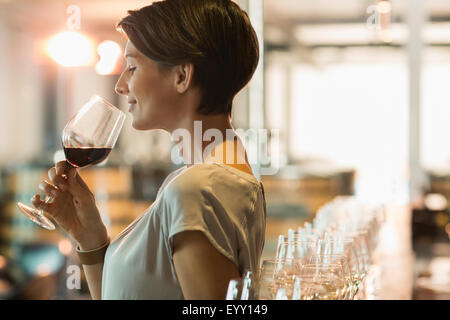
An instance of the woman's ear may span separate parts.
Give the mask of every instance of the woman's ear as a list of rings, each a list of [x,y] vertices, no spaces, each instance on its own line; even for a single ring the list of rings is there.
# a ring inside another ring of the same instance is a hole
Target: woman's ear
[[[179,94],[180,93],[181,94],[187,91],[188,88],[193,85],[194,65],[191,63],[185,63],[187,64],[182,64],[178,65],[175,69],[175,86]]]

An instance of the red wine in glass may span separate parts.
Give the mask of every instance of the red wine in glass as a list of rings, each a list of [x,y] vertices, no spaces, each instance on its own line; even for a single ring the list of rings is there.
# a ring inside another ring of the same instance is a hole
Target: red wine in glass
[[[107,147],[84,148],[70,147],[64,147],[64,151],[67,162],[71,165],[75,167],[83,167],[89,165],[95,165],[100,163],[104,161],[108,156],[113,148]]]
[[[109,155],[117,140],[125,119],[125,114],[113,105],[100,96],[95,95],[85,104],[65,126],[62,133],[62,143],[66,158],[66,162],[72,167],[83,167],[98,164],[104,161]],[[47,204],[53,200],[52,197],[48,197],[41,209],[33,208],[20,202],[16,203],[20,210],[34,222],[44,228],[51,230],[55,230],[55,225],[48,218],[44,216],[44,210]]]

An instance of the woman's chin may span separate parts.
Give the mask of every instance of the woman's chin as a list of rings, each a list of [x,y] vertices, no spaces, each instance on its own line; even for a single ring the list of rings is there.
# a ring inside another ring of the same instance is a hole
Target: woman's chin
[[[142,130],[140,131],[146,130],[150,130],[146,128],[148,127],[146,127],[138,124],[133,123],[132,126],[135,130]]]
[[[132,127],[137,130],[145,130],[145,126],[143,126],[143,124],[139,121],[137,121],[137,120],[133,118],[132,123]]]
[[[161,129],[161,126],[156,125],[158,124],[150,123],[145,123],[133,120],[132,125],[132,126],[134,129],[143,131],[144,130],[148,130]]]

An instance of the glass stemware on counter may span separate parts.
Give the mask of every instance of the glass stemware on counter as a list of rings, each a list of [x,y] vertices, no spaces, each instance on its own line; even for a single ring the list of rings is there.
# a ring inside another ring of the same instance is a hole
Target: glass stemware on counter
[[[312,223],[306,222],[303,227],[288,230],[286,235],[279,235],[275,258],[263,260],[259,269],[255,271],[247,271],[244,277],[230,280],[226,300],[358,300],[367,298],[367,289],[364,285],[366,279],[373,271],[379,273],[379,269],[376,263],[376,251],[378,243],[379,233],[385,219],[384,207],[380,205],[371,205],[364,203],[352,196],[339,196],[319,209]]]

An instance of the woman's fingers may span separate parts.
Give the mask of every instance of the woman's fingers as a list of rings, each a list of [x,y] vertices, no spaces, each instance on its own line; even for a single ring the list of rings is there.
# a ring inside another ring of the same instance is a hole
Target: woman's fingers
[[[55,218],[57,218],[56,215],[57,212],[54,212],[54,206],[53,202],[49,202],[47,203],[41,199],[40,195],[38,193],[31,198],[31,202],[36,209],[41,210],[42,210],[50,215],[50,217]]]
[[[31,202],[35,208],[40,209],[41,209],[43,204],[44,204],[44,200],[43,202],[40,198],[40,196],[41,195],[37,194],[35,195],[31,198]]]
[[[57,175],[61,175],[67,173],[65,172],[68,168],[68,166],[67,161],[60,161],[55,164],[56,173]]]
[[[48,171],[48,175],[50,179],[51,182],[57,187],[63,191],[65,191],[68,189],[67,180],[61,175],[57,175],[57,169],[54,167]]]
[[[57,196],[60,191],[54,186],[48,182],[44,180],[38,186],[38,188],[44,192],[49,196]]]
[[[81,208],[95,201],[94,197],[89,188],[77,172],[77,168],[68,165],[66,161],[61,161],[48,171],[48,175],[51,181],[55,185],[52,185],[45,181],[42,182],[38,187],[49,195],[57,196],[62,195],[66,196],[70,194],[74,198],[69,199],[78,207]],[[64,197],[60,199],[66,199]]]
[[[70,188],[73,195],[80,198],[90,198],[93,196],[89,188],[78,173],[76,168],[72,168],[68,171],[67,176],[67,183]]]

